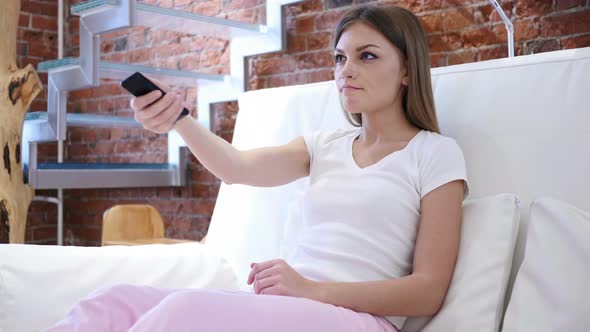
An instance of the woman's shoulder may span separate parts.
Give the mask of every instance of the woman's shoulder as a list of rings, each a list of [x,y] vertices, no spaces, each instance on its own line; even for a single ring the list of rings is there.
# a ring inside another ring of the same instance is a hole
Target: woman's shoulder
[[[342,128],[330,130],[317,130],[310,134],[309,136],[313,137],[315,141],[321,145],[331,144],[332,143],[351,136],[357,134],[360,130],[360,128],[356,127],[354,128]]]
[[[427,130],[422,130],[422,138],[420,146],[422,150],[426,150],[437,149],[447,147],[457,147],[459,146],[455,139],[451,137],[435,132]]]

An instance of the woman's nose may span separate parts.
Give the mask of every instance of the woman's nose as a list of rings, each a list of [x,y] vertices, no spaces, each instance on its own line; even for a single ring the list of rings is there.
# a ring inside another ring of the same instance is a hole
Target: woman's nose
[[[356,72],[357,70],[355,65],[350,61],[346,61],[343,65],[341,70],[340,73],[341,77],[346,78],[353,78],[356,76]]]

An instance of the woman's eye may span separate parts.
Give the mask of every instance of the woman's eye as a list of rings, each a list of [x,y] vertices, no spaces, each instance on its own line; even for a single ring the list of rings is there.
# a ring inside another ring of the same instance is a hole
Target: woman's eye
[[[337,63],[342,62],[344,60],[344,56],[340,54],[336,54],[334,57],[334,61]]]
[[[361,56],[361,59],[366,60],[370,60],[378,58],[374,55],[374,54],[366,52],[363,52]]]

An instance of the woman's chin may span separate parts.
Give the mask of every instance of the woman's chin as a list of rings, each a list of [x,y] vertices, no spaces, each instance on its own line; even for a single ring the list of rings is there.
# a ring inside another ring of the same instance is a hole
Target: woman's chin
[[[348,113],[361,113],[363,108],[361,103],[346,101],[342,101],[341,105],[342,105],[344,111]]]

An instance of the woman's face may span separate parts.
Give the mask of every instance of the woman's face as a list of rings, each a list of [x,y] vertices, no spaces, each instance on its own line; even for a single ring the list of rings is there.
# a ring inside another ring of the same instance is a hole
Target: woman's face
[[[345,110],[351,113],[365,113],[379,111],[390,108],[396,103],[401,104],[401,98],[400,91],[402,84],[407,85],[406,69],[400,51],[384,36],[367,24],[357,21],[345,29],[338,42],[334,53],[335,67],[335,80],[340,93],[340,99]]]

